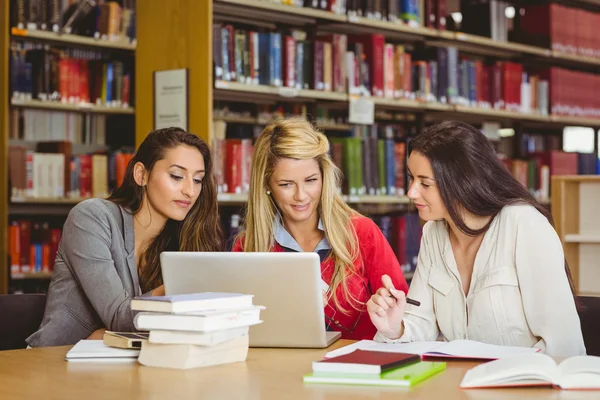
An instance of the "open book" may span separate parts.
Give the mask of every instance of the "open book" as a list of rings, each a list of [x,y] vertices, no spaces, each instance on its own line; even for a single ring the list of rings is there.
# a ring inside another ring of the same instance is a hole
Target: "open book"
[[[403,343],[394,343],[396,344],[374,342],[370,340],[363,340],[353,344],[337,349],[326,354],[325,358],[329,358],[351,353],[356,350],[365,350],[400,353],[418,354],[425,358],[429,357],[442,358],[461,358],[491,360],[503,358],[517,355],[537,353],[540,349],[532,348],[503,346],[489,344],[468,340],[457,340],[449,342],[434,341]]]
[[[521,386],[555,386],[564,389],[600,389],[600,357],[590,356],[578,356],[569,358],[558,364],[548,355],[537,353],[510,357],[479,365],[467,371],[461,383],[460,388],[506,387]]]

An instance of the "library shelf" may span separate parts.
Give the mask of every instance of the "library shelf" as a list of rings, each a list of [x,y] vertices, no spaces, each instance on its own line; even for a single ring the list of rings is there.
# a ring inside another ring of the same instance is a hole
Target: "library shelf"
[[[136,47],[136,44],[128,39],[121,38],[116,40],[98,39],[91,37],[63,33],[59,33],[48,31],[37,30],[19,29],[14,26],[11,30],[11,37],[14,39],[30,39],[38,41],[50,42],[72,46],[79,46],[110,49],[135,51]]]
[[[64,103],[56,101],[28,100],[13,98],[11,101],[11,106],[15,107],[32,108],[59,111],[84,112],[103,114],[126,114],[133,115],[135,112],[134,108],[128,107],[111,107],[101,106],[89,103],[77,103],[79,104]]]

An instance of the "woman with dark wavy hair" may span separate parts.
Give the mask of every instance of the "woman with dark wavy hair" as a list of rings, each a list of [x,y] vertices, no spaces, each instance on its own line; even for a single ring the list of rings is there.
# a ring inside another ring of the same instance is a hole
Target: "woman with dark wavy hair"
[[[528,190],[513,177],[498,158],[492,145],[481,132],[467,124],[450,121],[432,125],[410,142],[408,166],[411,181],[408,194],[414,203],[421,219],[427,221],[424,227],[417,268],[407,296],[422,303],[419,307],[407,304],[405,294],[395,289],[387,276],[382,280],[383,285],[366,304],[371,318],[378,331],[376,340],[390,342],[431,341],[441,336],[444,340],[469,339],[492,344],[538,348],[551,356],[570,356],[586,354],[571,278],[560,240],[553,227],[550,212],[532,197]]]
[[[202,139],[179,128],[167,128],[151,132],[143,142],[127,167],[123,184],[107,199],[91,199],[81,202],[71,210],[65,224],[49,289],[44,317],[40,329],[26,340],[33,347],[73,344],[82,339],[91,338],[101,339],[104,330],[127,332],[135,330],[130,302],[134,296],[164,295],[159,258],[161,251],[222,251],[222,237],[218,212],[216,187],[212,172],[213,162],[209,148]]]

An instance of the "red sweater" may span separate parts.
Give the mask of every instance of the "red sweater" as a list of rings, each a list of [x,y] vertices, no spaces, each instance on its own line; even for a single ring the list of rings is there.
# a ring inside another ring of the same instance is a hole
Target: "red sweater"
[[[408,292],[408,286],[400,268],[397,258],[383,234],[371,219],[363,216],[357,216],[352,219],[359,243],[360,257],[355,262],[355,269],[357,273],[350,276],[347,286],[353,298],[366,304],[372,294],[376,292],[382,285],[381,277],[386,274],[390,276],[396,289]],[[345,314],[336,307],[334,301],[330,299],[329,304],[325,306],[325,314],[340,325],[346,328],[342,329],[332,322],[330,328],[342,332],[342,338],[355,340],[372,339],[376,332],[376,328],[372,324],[365,305],[357,304],[351,305],[344,296],[341,284],[336,293],[339,302],[349,314]],[[322,279],[330,285],[334,269],[334,262],[329,256],[321,264]],[[237,241],[233,247],[233,251],[238,252],[243,250],[241,242]],[[271,251],[276,252],[282,252],[285,250],[276,242]],[[326,324],[331,323],[326,318]],[[360,308],[357,311],[354,307]]]

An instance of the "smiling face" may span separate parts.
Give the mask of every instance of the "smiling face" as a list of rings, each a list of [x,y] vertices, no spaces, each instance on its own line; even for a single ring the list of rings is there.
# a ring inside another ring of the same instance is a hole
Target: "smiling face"
[[[163,158],[155,163],[150,174],[142,169],[141,174],[136,174],[136,181],[142,180],[142,184],[146,182],[146,193],[149,207],[165,219],[172,219],[178,221],[183,220],[197,200],[202,189],[202,180],[205,174],[204,158],[197,148],[185,145],[180,145],[166,151]]]
[[[430,161],[423,155],[416,151],[412,151],[409,157],[408,164],[408,172],[410,180],[410,184],[408,192],[408,197],[413,201],[421,219],[427,221],[447,219],[448,213],[440,194],[439,189],[434,178],[433,170]]]
[[[269,181],[269,189],[274,200],[280,209],[285,223],[299,223],[314,220],[315,224],[319,221],[317,212],[322,192],[322,177],[318,162],[314,159],[301,160],[286,158],[280,158],[276,163]]]

